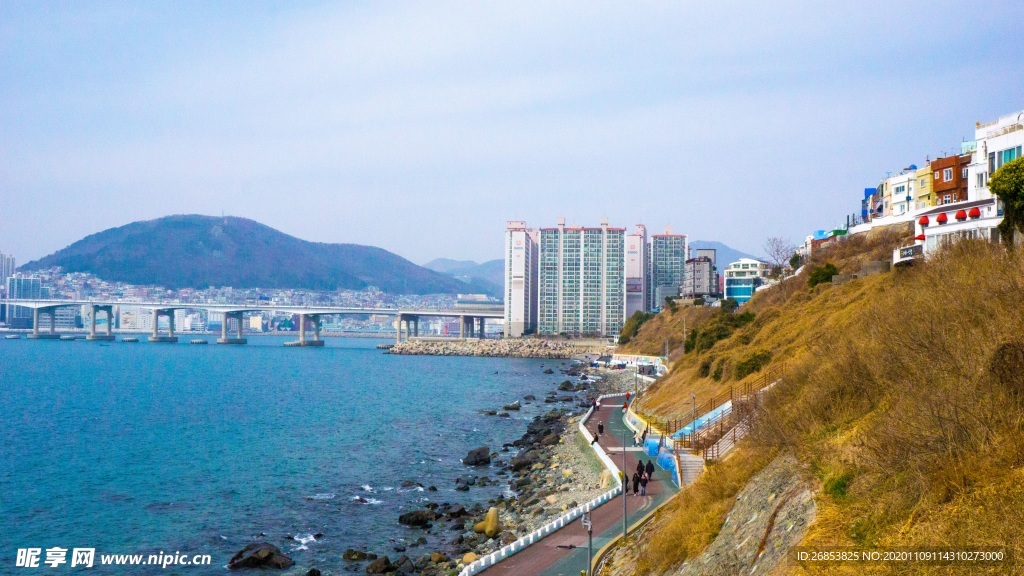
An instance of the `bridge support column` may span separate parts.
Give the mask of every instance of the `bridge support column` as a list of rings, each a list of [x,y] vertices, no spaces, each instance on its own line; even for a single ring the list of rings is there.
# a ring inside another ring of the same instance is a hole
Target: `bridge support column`
[[[218,344],[224,344],[241,345],[247,343],[247,339],[243,337],[243,324],[244,312],[225,312],[221,328],[221,336],[217,341]],[[236,337],[228,337],[228,323],[232,318],[237,322],[236,327]]]
[[[113,321],[112,306],[91,305],[91,315],[90,332],[86,339],[92,341],[110,341],[115,340],[112,331],[112,323]],[[97,334],[96,329],[96,323],[98,312],[105,312],[107,322],[105,334]]]
[[[396,318],[396,344],[401,343],[402,339],[402,316],[398,315]]]
[[[320,339],[319,314],[299,314],[299,340],[285,343],[285,346],[296,347],[320,347],[324,346],[324,341]],[[314,339],[310,340],[306,340],[306,322],[313,321]]]
[[[419,318],[417,315],[413,320],[413,334],[414,338],[419,336],[418,331]]]
[[[481,317],[477,320],[479,320],[479,338],[484,340],[485,336],[485,317]]]
[[[149,342],[158,343],[176,343],[178,340],[174,333],[174,309],[168,309],[162,310],[160,309],[153,309],[153,322],[152,335],[148,338]],[[159,332],[159,318],[165,315],[168,319],[168,336],[161,336]]]
[[[55,332],[55,308],[43,309],[33,308],[33,332],[27,336],[29,339],[48,340],[55,339],[59,339],[60,335]],[[48,333],[40,331],[40,317],[43,315],[49,315],[50,325]]]
[[[459,316],[459,338],[464,340],[465,336],[466,318],[463,316]]]

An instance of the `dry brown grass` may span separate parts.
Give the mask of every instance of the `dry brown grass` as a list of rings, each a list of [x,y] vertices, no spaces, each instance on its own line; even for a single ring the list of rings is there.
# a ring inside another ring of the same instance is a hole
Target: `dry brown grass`
[[[708,475],[702,482],[720,484],[717,495],[730,493],[734,482],[749,478],[764,462],[747,454],[767,454],[771,450],[791,451],[807,464],[819,479],[818,515],[803,544],[883,546],[999,545],[1024,559],[1024,486],[1024,254],[1007,254],[1001,247],[972,242],[959,244],[920,266],[855,280],[839,286],[821,285],[809,290],[801,279],[759,294],[745,308],[755,312],[757,319],[703,353],[688,355],[675,363],[673,373],[643,400],[643,408],[667,419],[685,414],[691,390],[706,396],[736,383],[725,369],[720,380],[698,376],[701,363],[711,360],[729,365],[753,350],[770,350],[774,361],[788,360],[785,380],[771,393],[750,443],[760,447],[720,465],[728,476]],[[710,497],[716,493],[709,485],[665,509],[664,530],[652,532],[645,549],[658,558],[637,568],[635,574],[660,574],[699,552],[716,530],[709,529],[728,501]],[[904,239],[898,233],[842,242],[815,258],[836,264],[842,273],[856,272],[865,261],[885,259]],[[945,567],[917,567],[906,573],[952,573]],[[705,524],[695,523],[696,507],[706,506]],[[887,567],[876,573],[899,573],[899,568]],[[857,573],[838,567],[833,573]],[[786,570],[804,574],[798,566]]]

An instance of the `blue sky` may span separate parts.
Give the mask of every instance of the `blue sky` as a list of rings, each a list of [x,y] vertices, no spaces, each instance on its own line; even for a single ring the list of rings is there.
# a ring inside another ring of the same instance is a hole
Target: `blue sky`
[[[294,2],[22,2],[0,1],[0,252],[13,253],[22,264],[105,228],[181,212],[246,216],[308,240],[379,245],[419,263],[438,257],[482,260],[501,257],[503,223],[511,218],[546,227],[564,215],[570,223],[596,224],[603,215],[621,227],[643,222],[656,231],[669,224],[696,239],[713,239],[756,254],[768,235],[800,240],[812,230],[837,225],[857,209],[861,191],[892,171],[957,149],[975,125],[1024,108],[1020,2],[795,2],[789,3],[713,2],[609,3],[600,2],[344,3]]]

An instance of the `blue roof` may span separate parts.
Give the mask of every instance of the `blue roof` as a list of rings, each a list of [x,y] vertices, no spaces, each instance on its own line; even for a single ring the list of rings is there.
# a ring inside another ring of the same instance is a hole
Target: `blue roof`
[[[869,188],[865,188],[864,191],[864,199],[869,198],[869,197],[877,192],[877,187],[873,187]]]

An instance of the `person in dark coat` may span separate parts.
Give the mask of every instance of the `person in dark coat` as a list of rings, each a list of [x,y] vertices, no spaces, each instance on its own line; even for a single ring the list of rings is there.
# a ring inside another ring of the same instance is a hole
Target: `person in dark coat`
[[[638,494],[641,480],[641,475],[635,472],[632,478],[633,486],[633,494],[636,495]]]
[[[636,470],[639,475],[644,475],[646,470],[644,464],[642,460],[638,460],[638,462]]]
[[[603,421],[599,421],[598,428],[598,435],[602,435],[604,432],[604,428]]]
[[[646,491],[649,480],[647,476],[640,476],[640,496],[646,496]]]
[[[653,478],[653,474],[655,470],[654,464],[649,459],[645,467],[646,474],[649,480]]]

